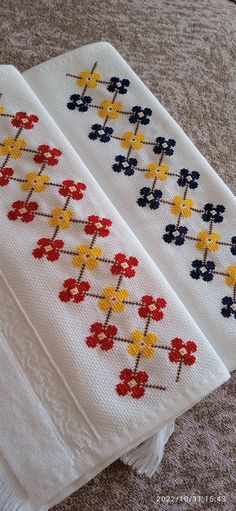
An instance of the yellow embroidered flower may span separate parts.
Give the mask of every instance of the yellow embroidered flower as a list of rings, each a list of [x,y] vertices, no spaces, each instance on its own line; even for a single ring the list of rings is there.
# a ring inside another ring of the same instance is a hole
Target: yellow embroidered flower
[[[159,165],[155,163],[151,163],[147,168],[149,170],[145,173],[145,177],[148,179],[156,178],[159,180],[163,181],[167,180],[168,176],[169,166],[167,165]]]
[[[52,212],[52,216],[49,220],[48,222],[50,226],[54,227],[58,227],[64,230],[70,227],[70,223],[73,217],[73,212],[70,210],[64,210],[61,208],[54,208]]]
[[[17,159],[21,157],[22,155],[22,151],[26,146],[26,140],[22,139],[15,140],[11,138],[5,138],[3,141],[2,146],[0,146],[0,155],[4,155],[6,156],[9,154],[12,159]]]
[[[1,104],[0,106],[0,114],[4,113],[5,109],[4,108]]]
[[[99,116],[103,117],[107,117],[113,119],[113,120],[118,119],[120,115],[119,110],[121,110],[122,106],[122,103],[120,102],[114,102],[114,103],[110,100],[108,99],[106,99],[102,101],[100,106],[102,107],[99,111]]]
[[[82,86],[86,86],[91,88],[95,88],[97,85],[97,81],[101,79],[100,78],[101,76],[99,72],[90,72],[89,70],[85,70],[80,73],[80,77],[77,80],[77,85]]]
[[[153,356],[155,352],[154,346],[157,346],[158,338],[156,334],[154,333],[147,333],[146,335],[140,330],[136,330],[131,333],[132,344],[129,344],[129,345],[127,349],[128,353],[132,356],[135,356],[139,354],[143,355],[145,358],[149,358]]]
[[[46,187],[45,183],[49,183],[50,177],[47,175],[36,175],[38,174],[34,172],[30,172],[25,175],[26,182],[21,185],[23,190],[28,191],[32,189],[36,192],[40,192],[44,191]]]
[[[96,269],[99,263],[99,262],[96,257],[101,257],[103,253],[103,250],[99,247],[93,247],[91,248],[87,245],[79,245],[75,248],[78,255],[72,257],[72,264],[75,266],[79,267],[83,265],[84,264],[87,269],[92,270]]]
[[[232,287],[236,285],[236,266],[228,266],[226,269],[226,270],[228,274],[229,275],[225,278],[225,282],[228,286]]]
[[[181,215],[185,218],[190,217],[192,214],[191,208],[195,205],[193,200],[189,198],[185,199],[181,196],[176,196],[172,198],[174,205],[171,206],[171,212],[176,215],[182,214]]]
[[[102,293],[105,297],[100,299],[98,304],[100,309],[104,310],[105,311],[111,309],[115,312],[120,313],[124,311],[125,305],[122,300],[128,300],[128,291],[124,289],[123,289],[116,291],[114,287],[108,287],[103,289]]]
[[[137,150],[139,150],[142,148],[144,139],[145,139],[145,135],[141,133],[135,135],[135,133],[131,132],[125,132],[123,135],[124,140],[121,141],[120,144],[123,148],[133,148]]]
[[[206,248],[210,250],[210,251],[214,251],[218,250],[219,247],[217,243],[221,238],[220,234],[213,232],[214,233],[210,233],[207,231],[202,231],[197,234],[199,239],[197,242],[196,246],[198,250],[205,250]]]

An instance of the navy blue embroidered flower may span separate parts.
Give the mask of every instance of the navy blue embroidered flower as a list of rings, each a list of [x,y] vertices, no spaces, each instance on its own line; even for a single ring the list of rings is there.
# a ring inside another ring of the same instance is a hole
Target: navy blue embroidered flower
[[[135,158],[126,158],[125,156],[119,155],[114,158],[117,163],[116,163],[112,165],[113,170],[118,173],[123,171],[125,175],[130,176],[134,174],[136,166],[137,166],[138,162]]]
[[[152,110],[151,109],[146,107],[146,108],[143,109],[139,106],[134,106],[132,109],[132,113],[130,117],[129,118],[130,123],[135,123],[139,122],[140,124],[145,125],[149,124],[150,120],[149,118],[152,114]]]
[[[88,135],[90,139],[95,140],[99,139],[102,142],[109,142],[113,133],[113,129],[110,127],[102,127],[102,126],[98,124],[95,124],[91,127],[93,131],[88,134],[90,135]]]
[[[213,272],[215,268],[215,263],[212,261],[206,261],[204,264],[204,261],[198,260],[194,260],[192,263],[192,267],[195,269],[190,272],[191,277],[198,280],[198,279],[202,278],[204,281],[208,282],[212,281],[212,280],[214,276]]]
[[[200,175],[197,171],[193,171],[191,172],[187,169],[184,168],[180,170],[180,176],[177,181],[178,185],[182,187],[184,187],[187,185],[188,185],[190,189],[194,189],[198,187],[197,179],[198,180],[200,176]]]
[[[141,197],[137,201],[138,205],[142,207],[149,206],[151,210],[152,209],[157,209],[160,205],[160,200],[163,194],[162,194],[161,190],[152,190],[148,187],[145,187],[140,190]]]
[[[90,102],[91,104],[92,98],[89,96],[82,96],[78,94],[74,94],[70,96],[70,99],[71,101],[67,103],[67,105],[68,109],[73,110],[77,109],[78,111],[82,112],[86,112],[88,109]]]
[[[204,212],[202,216],[202,219],[207,222],[212,221],[216,223],[219,223],[223,221],[223,218],[222,213],[224,213],[225,209],[226,208],[222,205],[218,205],[214,206],[212,203],[208,203],[204,205]]]
[[[108,91],[111,92],[118,92],[119,94],[123,94],[127,93],[127,89],[130,84],[129,80],[127,79],[121,79],[117,77],[111,77],[110,80],[110,82],[107,88]]]
[[[170,243],[174,242],[177,246],[183,245],[185,241],[185,235],[187,234],[188,230],[185,226],[181,226],[177,227],[173,224],[170,224],[166,226],[165,231],[166,229],[166,234],[162,235],[165,242]]]
[[[226,306],[221,309],[221,311],[222,315],[227,318],[229,318],[231,315],[235,317],[236,320],[236,301],[231,297],[225,296],[222,300],[222,304]]]
[[[231,250],[230,248],[232,254],[235,255],[236,255],[236,236],[234,236],[231,238],[231,244],[232,242]]]
[[[156,143],[153,149],[154,153],[157,154],[161,154],[161,153],[165,154],[169,156],[173,155],[173,151],[172,147],[174,147],[176,143],[174,139],[170,139],[168,140],[163,137],[159,137],[157,138],[156,139]]]

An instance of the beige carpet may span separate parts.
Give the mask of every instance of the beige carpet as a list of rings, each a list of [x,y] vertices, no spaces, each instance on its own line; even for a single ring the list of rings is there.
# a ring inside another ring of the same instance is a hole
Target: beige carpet
[[[233,73],[233,32],[236,21],[236,3],[228,0],[39,0],[2,0],[1,9],[1,63],[13,64],[22,71],[45,60],[87,43],[104,40],[113,44],[178,122],[228,185],[235,191],[236,185],[233,156],[235,131],[235,115],[233,91],[235,84]],[[230,381],[188,412],[177,421],[175,434],[169,442],[160,471],[150,480],[137,475],[118,461],[76,493],[54,508],[54,511],[164,511],[219,510],[232,511],[236,510],[235,450],[236,373]],[[201,502],[180,502],[185,495],[188,499],[198,496]],[[160,502],[161,497],[172,496],[172,503]],[[214,502],[206,503],[212,495]]]

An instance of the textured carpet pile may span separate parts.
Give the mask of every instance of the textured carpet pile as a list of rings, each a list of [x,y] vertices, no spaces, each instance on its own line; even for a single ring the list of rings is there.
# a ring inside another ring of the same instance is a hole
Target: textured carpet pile
[[[236,183],[233,157],[235,130],[235,114],[234,103],[235,79],[233,74],[234,34],[236,19],[236,4],[227,0],[24,0],[3,0],[1,4],[0,40],[1,44],[0,64],[13,64],[21,71],[57,55],[88,43],[104,40],[112,43],[181,126],[210,163],[232,190],[236,192]],[[150,480],[137,475],[118,461],[77,492],[55,507],[53,511],[164,511],[215,510],[232,511],[236,510],[235,446],[236,376],[235,372],[230,381],[189,411],[177,421],[175,434],[170,440],[159,472]],[[194,495],[199,499],[194,504]],[[168,496],[172,497],[168,503]]]

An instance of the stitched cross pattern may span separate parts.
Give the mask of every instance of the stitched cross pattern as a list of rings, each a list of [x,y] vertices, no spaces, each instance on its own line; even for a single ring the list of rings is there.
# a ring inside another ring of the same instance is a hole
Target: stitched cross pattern
[[[153,112],[150,108],[137,105],[127,109],[123,103],[123,97],[128,91],[130,84],[129,79],[112,76],[109,80],[102,80],[96,61],[91,70],[85,70],[76,75],[67,73],[66,76],[76,79],[76,85],[82,89],[82,93],[71,95],[67,104],[69,111],[86,112],[91,108],[95,110],[103,122],[102,124],[97,123],[92,125],[91,130],[88,136],[91,140],[106,143],[117,140],[124,153],[115,156],[112,168],[114,172],[130,177],[138,173],[142,173],[149,186],[142,187],[137,202],[138,206],[155,211],[163,206],[167,206],[176,221],[165,226],[164,243],[173,244],[180,249],[186,242],[194,243],[196,250],[202,253],[202,258],[193,259],[189,274],[194,280],[201,280],[206,283],[211,282],[217,277],[224,277],[224,284],[232,290],[231,294],[220,299],[222,304],[221,313],[225,318],[236,318],[236,265],[229,264],[224,268],[219,268],[211,256],[221,248],[236,256],[236,234],[228,241],[223,240],[221,234],[215,229],[215,225],[224,221],[225,206],[218,204],[206,203],[203,208],[198,208],[193,197],[188,194],[196,193],[199,183],[200,175],[199,171],[183,168],[178,172],[172,172],[167,160],[173,155],[176,141],[159,135],[154,141],[148,139],[148,127]],[[170,200],[166,200],[161,185],[171,178],[175,178],[179,192]],[[92,97],[87,95],[87,90],[106,85],[106,97],[110,92],[110,96],[103,99],[100,104],[93,103]],[[192,234],[186,225],[187,221],[194,214],[201,215],[203,222],[203,230]],[[154,157],[145,167],[138,165],[138,153],[148,146],[158,158],[154,161]],[[123,115],[128,116],[132,129],[118,135],[114,130],[114,122],[118,121]]]
[[[185,342],[179,338],[172,339],[169,345],[160,344],[156,333],[151,325],[164,319],[164,313],[167,303],[164,298],[145,295],[136,300],[132,300],[127,289],[123,287],[124,283],[135,277],[139,262],[137,258],[119,252],[111,259],[104,254],[101,241],[109,235],[112,224],[111,219],[99,217],[96,213],[92,213],[85,219],[76,216],[73,205],[84,199],[87,188],[85,183],[67,179],[59,183],[51,180],[50,168],[57,166],[63,155],[61,149],[50,147],[47,143],[41,144],[35,149],[28,146],[28,142],[22,135],[24,130],[33,130],[39,121],[38,116],[20,112],[13,114],[5,113],[4,108],[0,106],[0,117],[9,117],[11,128],[17,129],[13,136],[3,138],[0,144],[0,156],[3,160],[0,169],[1,174],[0,185],[3,189],[10,184],[19,184],[22,193],[12,204],[7,216],[10,221],[20,221],[27,224],[36,221],[46,221],[51,229],[51,234],[37,240],[32,252],[33,258],[55,263],[61,257],[67,257],[71,266],[78,269],[78,276],[66,278],[59,296],[61,302],[79,306],[80,302],[88,300],[88,312],[91,308],[91,299],[96,300],[98,308],[105,313],[104,322],[96,322],[89,326],[89,334],[85,340],[87,347],[104,351],[115,350],[116,344],[121,343],[125,346],[128,358],[133,361],[133,366],[122,369],[120,373],[120,381],[116,386],[116,391],[119,396],[129,395],[133,398],[140,399],[148,389],[165,391],[166,387],[150,381],[150,375],[141,368],[142,360],[154,357],[158,350],[168,353],[168,361],[176,365],[177,369],[175,382],[179,382],[182,368],[193,365],[196,360],[195,353],[198,345],[192,341]],[[119,335],[119,318],[129,306],[133,308],[144,322],[144,328],[132,331],[127,338]],[[61,235],[66,230],[72,228],[75,223],[88,238],[88,243],[80,243],[73,247],[66,247]],[[93,290],[89,278],[85,278],[85,273],[96,271],[101,264],[108,268],[106,275],[107,283],[101,291]],[[48,212],[41,210],[38,198],[51,186],[57,195],[59,206]],[[23,167],[15,165],[25,152],[32,154],[33,164],[28,172],[21,177]],[[111,277],[116,279],[116,285],[111,283]]]

